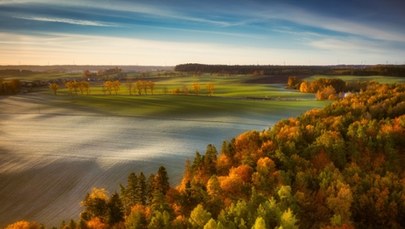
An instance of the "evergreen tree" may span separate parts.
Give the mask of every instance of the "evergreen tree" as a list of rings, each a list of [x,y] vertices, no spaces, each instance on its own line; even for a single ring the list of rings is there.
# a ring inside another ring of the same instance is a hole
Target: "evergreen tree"
[[[207,147],[206,152],[204,156],[204,167],[205,173],[209,176],[210,176],[216,173],[216,167],[217,155],[217,151],[214,145],[210,144]]]
[[[147,187],[146,178],[143,172],[141,172],[138,178],[137,195],[138,197],[137,202],[143,205],[146,204],[147,196]]]
[[[152,203],[154,190],[155,190],[155,174],[150,174],[149,178],[148,176],[147,185],[147,201],[149,204]]]
[[[164,196],[170,188],[168,175],[165,167],[161,165],[157,173],[154,178],[153,185],[153,189],[160,191]]]
[[[138,178],[136,174],[132,172],[128,177],[128,182],[126,190],[126,194],[128,199],[129,205],[130,206],[132,206],[139,202],[136,201],[139,199],[139,198],[137,190],[138,190]]]
[[[123,206],[118,194],[116,193],[114,193],[111,197],[109,202],[108,205],[108,223],[109,225],[113,225],[120,222],[124,220],[124,217]]]

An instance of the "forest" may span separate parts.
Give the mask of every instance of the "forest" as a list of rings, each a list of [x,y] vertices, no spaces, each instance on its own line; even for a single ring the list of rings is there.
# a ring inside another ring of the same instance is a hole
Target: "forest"
[[[183,72],[204,73],[238,74],[270,75],[313,75],[317,74],[334,75],[348,75],[367,76],[374,75],[397,76],[403,76],[405,72],[405,65],[353,65],[319,66],[296,66],[274,65],[217,65],[195,64],[183,64],[175,66],[175,71]]]
[[[323,109],[310,110],[298,117],[281,120],[269,129],[262,131],[248,131],[228,141],[224,141],[219,150],[213,145],[208,145],[205,152],[196,152],[193,160],[186,162],[185,169],[181,183],[176,188],[170,185],[166,169],[162,165],[157,172],[147,177],[142,173],[130,173],[126,183],[116,188],[117,192],[109,193],[103,188],[95,188],[85,195],[81,205],[83,210],[79,220],[61,222],[60,228],[238,228],[405,228],[405,175],[404,171],[405,153],[405,84],[390,85],[370,82],[364,89],[335,101]],[[41,224],[35,222],[19,221],[5,228],[42,228]]]

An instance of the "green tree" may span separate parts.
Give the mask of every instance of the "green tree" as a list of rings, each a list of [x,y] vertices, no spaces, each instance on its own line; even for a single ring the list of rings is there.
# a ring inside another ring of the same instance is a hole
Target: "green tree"
[[[123,206],[118,194],[116,193],[114,193],[111,197],[108,203],[108,216],[107,221],[110,226],[111,224],[111,226],[123,221],[124,219],[124,217]]]
[[[286,209],[288,210],[284,211],[282,215],[281,214],[280,225],[279,229],[296,229],[300,228],[295,224],[297,223],[297,219],[296,218],[291,210],[292,209]]]
[[[203,228],[206,229],[217,229],[217,224],[215,220],[211,218],[204,226]]]
[[[207,193],[213,197],[219,197],[221,194],[221,190],[222,192],[219,181],[216,175],[214,175],[208,180],[207,185]]]
[[[262,217],[265,221],[267,227],[268,225],[268,228],[274,228],[279,224],[279,220],[282,214],[282,212],[275,199],[271,197],[271,199],[265,201],[261,203],[257,209],[257,214],[256,212],[257,217]]]
[[[138,183],[136,191],[138,197],[136,201],[141,204],[146,204],[147,196],[147,187],[146,178],[143,172],[142,171],[138,177]]]
[[[127,229],[143,229],[147,227],[147,220],[146,211],[147,211],[145,207],[141,205],[136,205],[132,207],[130,214],[126,217],[125,221],[125,225]]]
[[[128,177],[128,182],[126,190],[126,195],[128,203],[129,208],[130,207],[136,204],[138,199],[138,191],[137,193],[138,185],[138,178],[136,174],[132,172]]]
[[[248,228],[252,225],[254,220],[253,216],[254,212],[250,211],[246,201],[244,200],[239,200],[235,203],[232,203],[230,207],[224,211],[221,212],[218,218],[219,218],[220,222],[227,228]]]
[[[198,204],[193,210],[190,215],[189,221],[193,228],[203,228],[211,218],[211,213],[210,213],[204,209],[204,207],[200,204]]]
[[[152,217],[150,222],[148,226],[148,229],[162,229],[166,228],[169,229],[170,227],[170,215],[167,211],[163,211],[163,213],[156,211],[155,213],[154,211],[154,216]]]
[[[212,176],[211,175],[216,173],[216,167],[217,155],[217,151],[215,146],[211,144],[210,143],[207,147],[206,152],[204,156],[204,169],[208,176]]]
[[[257,217],[255,222],[253,226],[252,225],[252,229],[266,229],[266,224],[263,218],[259,216],[260,217]]]
[[[164,195],[166,194],[170,187],[168,175],[165,167],[164,166],[160,166],[156,175],[154,176],[152,185],[154,190],[158,190],[160,192]]]

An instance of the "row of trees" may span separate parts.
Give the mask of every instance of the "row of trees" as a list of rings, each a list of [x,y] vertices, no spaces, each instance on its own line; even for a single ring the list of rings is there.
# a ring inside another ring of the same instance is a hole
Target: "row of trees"
[[[112,95],[113,91],[117,96],[120,89],[121,84],[119,80],[116,80],[112,81],[108,80],[103,82],[102,90],[105,95],[107,94]]]
[[[135,95],[133,94],[141,95],[154,94],[156,82],[152,81],[138,80],[136,81],[127,81],[125,84],[129,95]],[[64,85],[67,90],[69,95],[73,95],[84,94],[89,95],[90,91],[90,85],[88,81],[75,81],[65,81]],[[118,95],[121,88],[121,82],[118,80],[108,80],[103,82],[102,87],[102,91],[104,95]],[[174,89],[171,93],[177,95],[181,94],[188,95],[192,93],[198,96],[201,92],[202,85],[197,82],[192,83],[190,90],[186,85],[181,88]],[[206,83],[206,94],[210,96],[214,95],[215,87],[214,83]],[[53,82],[49,84],[49,89],[54,93],[52,94],[57,95],[58,90],[60,89],[60,84]],[[168,94],[169,92],[166,87],[162,90],[164,94]]]
[[[140,95],[145,94],[143,95],[147,95],[149,90],[152,95],[154,94],[155,84],[156,83],[152,81],[138,80],[136,82],[128,81],[126,82],[126,86],[128,90],[129,95],[131,95],[134,93]]]
[[[68,81],[64,83],[65,88],[68,90],[69,95],[78,95],[79,91],[81,95],[85,94],[88,95],[90,91],[90,87],[89,82],[85,81],[77,81],[73,80],[75,81]],[[59,88],[59,85],[56,83],[51,83],[50,82],[49,87],[53,92],[55,96],[56,95]]]
[[[177,95],[182,94],[186,95],[193,94],[198,96],[201,92],[201,89],[202,85],[198,82],[194,82],[191,86],[191,91],[188,86],[185,85],[181,88],[177,88],[172,91],[173,94]],[[212,96],[214,94],[215,90],[215,84],[213,83],[208,83],[204,86],[206,87],[206,92],[208,96]]]

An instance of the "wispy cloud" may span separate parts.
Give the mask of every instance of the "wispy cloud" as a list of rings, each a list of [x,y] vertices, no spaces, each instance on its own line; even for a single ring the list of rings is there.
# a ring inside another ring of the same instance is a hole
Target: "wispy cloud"
[[[349,34],[368,38],[399,42],[405,42],[405,33],[401,30],[400,30],[372,22],[367,22],[369,23],[359,21],[322,15],[318,13],[307,11],[303,9],[291,6],[279,6],[268,11],[264,11],[257,15],[262,18],[283,20],[298,24],[317,28],[336,32]]]
[[[178,4],[155,4],[146,2],[134,1],[117,1],[113,3],[109,2],[100,2],[100,4],[94,4],[94,1],[88,0],[77,1],[61,0],[56,4],[63,4],[64,6],[77,7],[93,8],[93,10],[101,9],[109,11],[116,16],[120,14],[116,12],[134,13],[147,15],[151,17],[190,22],[199,23],[223,27],[242,25],[248,23],[248,21],[239,20],[233,21],[214,19],[207,17],[208,14],[200,16],[189,12],[191,10],[197,10],[199,9],[182,8],[182,6]],[[37,3],[49,5],[55,5],[56,3],[47,0],[0,0],[0,4],[4,1],[3,4],[33,4]],[[71,20],[67,21],[54,21],[56,22],[60,22],[72,24],[85,24],[78,20]],[[94,26],[102,26],[106,23],[99,23],[100,25],[93,23],[96,25],[90,24]],[[38,18],[44,21],[44,18]]]
[[[246,22],[232,22],[224,20],[218,20],[220,19],[215,20],[207,18],[189,14],[185,12],[185,9],[176,9],[172,7],[168,6],[160,5],[147,4],[136,2],[125,3],[121,2],[121,4],[111,5],[103,5],[97,6],[103,9],[110,10],[114,10],[118,11],[136,13],[148,15],[152,17],[172,20],[176,20],[190,22],[201,23],[205,24],[218,26],[222,27],[226,27],[238,25],[245,23]]]
[[[376,51],[379,49],[375,49],[374,44],[362,40],[344,39],[346,40],[329,37],[330,38],[326,38],[315,40],[309,43],[309,45],[316,48],[323,49],[336,52],[346,51]]]
[[[49,17],[31,16],[14,16],[15,18],[27,20],[38,21],[47,22],[62,23],[76,25],[87,26],[106,27],[116,27],[120,26],[118,24],[101,22],[97,21],[81,20],[77,19],[65,18]]]

